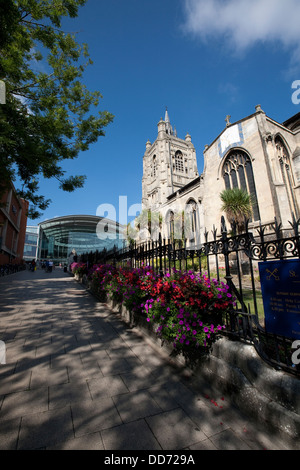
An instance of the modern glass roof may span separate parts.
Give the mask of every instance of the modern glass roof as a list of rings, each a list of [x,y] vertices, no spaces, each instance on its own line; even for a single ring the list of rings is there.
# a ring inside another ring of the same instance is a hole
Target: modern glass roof
[[[66,258],[71,252],[75,251],[78,255],[91,252],[101,251],[105,248],[109,250],[115,247],[121,248],[123,244],[122,236],[123,228],[119,223],[108,219],[95,216],[81,215],[59,217],[39,223],[40,233],[40,258]]]

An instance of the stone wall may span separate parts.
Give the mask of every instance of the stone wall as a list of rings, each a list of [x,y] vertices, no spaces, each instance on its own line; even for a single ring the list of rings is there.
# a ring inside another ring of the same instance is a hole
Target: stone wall
[[[193,375],[193,382],[197,387],[197,377],[201,380],[205,379],[217,390],[230,397],[232,401],[238,408],[252,419],[267,425],[273,431],[288,439],[298,439],[300,435],[300,382],[298,378],[282,371],[278,371],[267,365],[259,356],[252,345],[230,340],[222,336],[213,346],[211,354],[200,362],[192,371]],[[161,340],[157,337],[154,331],[144,319],[139,320],[138,324],[134,323],[131,313],[125,307],[108,300],[107,305],[113,312],[119,314],[121,319],[139,330],[155,345],[160,347],[167,354],[171,353],[172,347],[167,344],[161,344]],[[188,367],[183,356],[176,356],[174,360],[178,365]]]

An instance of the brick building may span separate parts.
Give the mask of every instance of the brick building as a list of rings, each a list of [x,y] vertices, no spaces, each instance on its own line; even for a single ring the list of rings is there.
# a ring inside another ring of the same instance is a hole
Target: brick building
[[[30,206],[28,202],[18,197],[13,185],[12,183],[10,188],[2,197],[0,201],[0,265],[11,263],[22,263],[26,231],[28,206]]]

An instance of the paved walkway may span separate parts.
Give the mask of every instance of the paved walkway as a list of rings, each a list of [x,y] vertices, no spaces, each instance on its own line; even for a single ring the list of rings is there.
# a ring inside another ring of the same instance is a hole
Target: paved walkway
[[[269,434],[240,414],[238,410],[231,406],[228,398],[213,393],[205,382],[201,390],[193,391],[189,379],[168,362],[166,358],[135,330],[131,329],[104,305],[98,302],[80,285],[72,277],[57,268],[52,274],[39,270],[34,273],[27,271],[0,278],[0,339],[6,343],[6,365],[0,365],[0,450],[46,449],[71,450],[184,450],[222,450],[293,449]]]

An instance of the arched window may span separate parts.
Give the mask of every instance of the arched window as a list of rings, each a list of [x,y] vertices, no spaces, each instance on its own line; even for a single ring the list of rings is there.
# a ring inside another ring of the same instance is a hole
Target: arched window
[[[282,177],[283,182],[286,188],[290,208],[293,213],[298,217],[298,209],[297,202],[295,196],[293,186],[294,188],[294,180],[293,173],[291,169],[289,154],[281,138],[277,137],[275,140],[276,149],[277,151],[277,155],[279,160]]]
[[[177,151],[175,154],[175,170],[179,172],[184,172],[183,157],[183,156],[181,151]]]
[[[185,224],[186,236],[191,240],[195,240],[196,238],[197,226],[197,206],[196,202],[192,199],[187,202],[186,209]]]
[[[156,155],[154,155],[153,158],[153,177],[155,178],[157,175],[157,164]]]
[[[223,176],[225,184],[225,189],[240,188],[246,191],[251,195],[252,201],[252,206],[253,220],[255,221],[260,220],[259,208],[258,205],[256,191],[254,178],[251,160],[247,154],[241,150],[234,150],[227,156],[223,166]]]
[[[169,238],[172,243],[174,240],[174,234],[175,230],[174,223],[174,212],[170,211],[168,216],[169,234]]]

